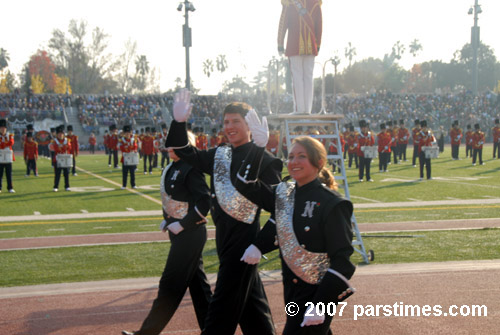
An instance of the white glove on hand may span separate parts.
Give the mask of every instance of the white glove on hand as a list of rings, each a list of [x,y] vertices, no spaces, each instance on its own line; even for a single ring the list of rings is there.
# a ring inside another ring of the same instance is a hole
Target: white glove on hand
[[[240,261],[246,262],[246,263],[251,265],[258,264],[262,256],[261,252],[255,245],[251,244],[245,251]]]
[[[190,114],[192,109],[192,105],[190,102],[190,91],[186,89],[182,89],[177,93],[175,95],[174,101],[173,114],[175,121],[180,122],[186,122]]]
[[[247,123],[252,134],[252,138],[255,144],[260,147],[265,147],[268,141],[269,137],[269,131],[268,127],[267,118],[263,117],[261,122],[255,110],[251,109],[253,110],[248,111],[245,117]]]
[[[174,234],[177,235],[184,230],[184,229],[178,221],[172,223],[167,226],[167,229]]]
[[[386,146],[385,145],[384,150],[388,150],[388,146]]]
[[[166,220],[163,220],[160,225],[160,227],[159,225],[160,231],[165,232],[166,232],[167,228],[166,227],[167,223]]]
[[[305,315],[302,324],[301,322],[301,327],[307,326],[318,325],[322,324],[325,320],[325,314],[324,314],[321,316],[317,315],[316,312],[316,308],[312,308],[314,309],[308,314],[313,314],[312,316],[306,315]]]

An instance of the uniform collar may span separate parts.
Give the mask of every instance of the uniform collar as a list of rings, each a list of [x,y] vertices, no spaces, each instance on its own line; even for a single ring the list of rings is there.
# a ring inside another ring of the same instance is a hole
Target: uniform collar
[[[299,187],[296,183],[296,188],[298,193],[302,193],[322,185],[319,179],[317,178],[312,181],[304,185],[303,185]]]

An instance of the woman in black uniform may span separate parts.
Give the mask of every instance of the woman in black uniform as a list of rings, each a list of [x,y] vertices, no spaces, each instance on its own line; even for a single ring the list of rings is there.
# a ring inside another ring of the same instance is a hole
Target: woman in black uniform
[[[318,177],[323,171],[327,160],[324,146],[317,140],[307,136],[295,138],[288,156],[288,170],[294,181],[281,183],[273,187],[264,184],[254,178],[258,171],[264,148],[258,147],[249,153],[238,174],[237,189],[252,201],[272,213],[272,219],[268,221],[254,243],[248,247],[241,260],[250,264],[257,264],[262,255],[279,247],[282,264],[285,304],[295,302],[302,312],[287,318],[283,334],[329,334],[329,328],[333,317],[328,315],[318,315],[315,308],[308,314],[306,303],[323,303],[325,307],[330,303],[337,303],[355,292],[348,281],[356,269],[349,259],[353,252],[352,239],[351,217],[353,210],[352,203],[333,190],[324,186]],[[253,134],[265,133],[251,128],[261,126],[256,114],[246,119]]]
[[[171,242],[170,250],[164,271],[160,280],[158,294],[149,313],[139,331],[133,332],[122,331],[123,335],[145,335],[160,334],[168,323],[178,307],[188,287],[190,292],[199,326],[203,329],[210,298],[211,298],[211,290],[203,268],[202,253],[207,238],[206,221],[206,215],[209,210],[209,190],[203,174],[185,162],[180,160],[172,149],[168,149],[169,155],[173,162],[163,171],[161,179],[161,192],[164,218],[160,227],[164,233],[168,231]]]

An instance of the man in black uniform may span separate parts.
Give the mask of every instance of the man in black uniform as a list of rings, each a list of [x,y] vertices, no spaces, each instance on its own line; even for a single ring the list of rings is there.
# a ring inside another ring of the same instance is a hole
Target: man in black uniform
[[[233,335],[239,323],[244,335],[262,335],[275,334],[268,302],[256,265],[251,265],[241,262],[240,259],[248,245],[252,244],[260,229],[260,208],[240,194],[233,185],[238,171],[247,153],[255,144],[250,141],[251,134],[244,117],[251,107],[244,103],[232,103],[224,108],[224,131],[230,145],[224,145],[208,150],[199,150],[188,144],[186,124],[191,109],[189,91],[184,90],[176,95],[174,105],[174,116],[167,139],[166,146],[174,148],[177,155],[194,167],[211,176],[211,195],[212,199],[211,214],[216,226],[216,243],[220,263],[216,285],[209,307],[203,335]],[[268,184],[276,184],[280,181],[282,162],[267,152],[264,156],[258,178]]]

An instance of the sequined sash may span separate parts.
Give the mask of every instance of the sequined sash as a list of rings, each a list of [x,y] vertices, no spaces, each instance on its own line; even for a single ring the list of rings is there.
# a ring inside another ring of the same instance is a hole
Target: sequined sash
[[[252,224],[257,214],[258,206],[246,198],[240,193],[236,189],[233,185],[230,179],[230,169],[232,157],[232,149],[227,146],[222,146],[217,148],[214,159],[214,174],[213,172],[215,193],[220,206],[228,215],[237,220],[248,224]]]
[[[328,255],[324,253],[311,252],[302,247],[298,241],[293,228],[293,218],[295,187],[295,183],[281,182],[276,189],[276,221],[278,240],[281,253],[284,260],[293,273],[306,282],[310,284],[317,284],[320,282],[330,266]]]
[[[160,187],[161,196],[163,209],[164,209],[166,213],[176,219],[181,219],[187,215],[188,211],[189,203],[187,202],[178,201],[174,200],[171,196],[166,193],[165,188],[165,178],[168,171],[172,165],[171,162],[163,171],[161,178]]]

